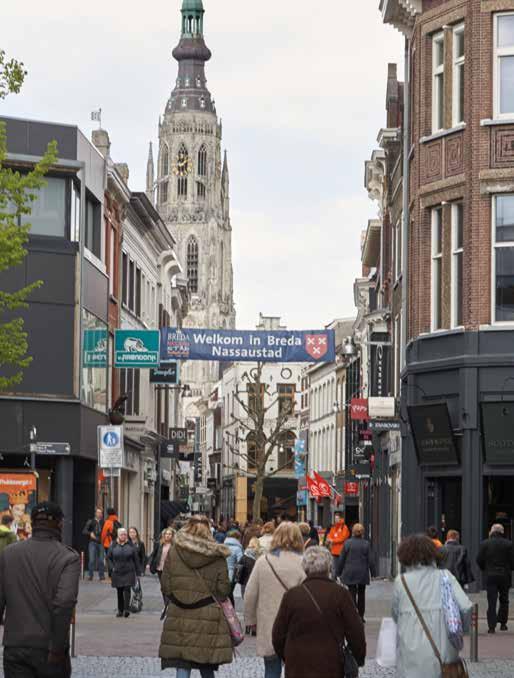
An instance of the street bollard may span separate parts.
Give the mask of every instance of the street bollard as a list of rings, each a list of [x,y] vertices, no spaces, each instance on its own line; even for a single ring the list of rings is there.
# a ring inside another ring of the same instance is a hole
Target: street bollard
[[[84,551],[81,551],[80,556],[81,577],[81,579],[84,579],[85,575],[85,556]]]
[[[479,663],[478,652],[478,626],[479,608],[478,603],[473,605],[471,616],[470,641],[470,663]]]
[[[72,615],[70,631],[71,639],[71,657],[74,658],[76,657],[76,609],[74,609]]]

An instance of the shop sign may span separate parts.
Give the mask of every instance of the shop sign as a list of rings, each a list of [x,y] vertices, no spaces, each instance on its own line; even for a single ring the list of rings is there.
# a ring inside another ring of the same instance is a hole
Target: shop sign
[[[305,440],[298,438],[295,443],[294,452],[294,469],[296,478],[300,478],[306,474],[305,459]]]
[[[98,432],[99,466],[104,469],[120,468],[123,467],[123,430],[121,426],[99,426]]]
[[[396,406],[394,397],[370,397],[368,401],[368,407],[370,418],[394,418]]]
[[[361,398],[352,398],[350,405],[351,417],[352,421],[366,421],[369,419],[368,408],[368,400]]]
[[[298,490],[297,493],[297,502],[296,502],[298,507],[303,507],[307,506],[308,502],[308,492],[305,490]]]
[[[371,419],[368,424],[370,430],[375,432],[400,431],[400,423],[398,420],[390,419]]]
[[[179,444],[187,444],[188,440],[188,432],[187,428],[170,428],[169,433],[169,437],[170,441]]]
[[[346,482],[345,485],[344,491],[346,495],[351,496],[355,496],[359,495],[359,483],[357,482]]]
[[[133,368],[137,369],[146,368],[157,368],[159,365],[159,347],[160,335],[159,330],[115,330],[115,368]]]
[[[390,347],[384,344],[390,342],[390,336],[386,333],[375,333],[371,335],[371,341],[379,343],[371,344],[370,357],[370,395],[376,397],[383,397],[388,395],[389,389],[389,363]]]
[[[506,464],[510,465],[514,464],[514,403],[510,402],[488,402],[486,403],[481,403],[483,441],[484,455],[486,463],[491,464]]]
[[[174,459],[179,460],[179,447],[177,443],[170,441],[164,441],[161,445],[161,451],[160,449],[161,458],[166,459]]]
[[[67,456],[71,455],[71,445],[68,443],[39,442],[30,445],[30,451],[38,455],[49,456]]]
[[[108,338],[106,329],[86,329],[83,334],[83,368],[107,368],[107,358]]]
[[[419,463],[423,465],[459,464],[459,458],[453,435],[447,403],[435,403],[428,405],[417,405],[408,407],[409,418]]]
[[[180,377],[179,363],[175,361],[166,364],[166,366],[150,370],[150,384],[165,385],[171,386],[178,385]]]

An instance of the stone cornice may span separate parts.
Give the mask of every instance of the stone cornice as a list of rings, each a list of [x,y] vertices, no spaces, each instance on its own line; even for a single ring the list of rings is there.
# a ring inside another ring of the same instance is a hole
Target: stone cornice
[[[422,12],[422,0],[381,0],[380,7],[382,14],[384,23],[389,23],[407,37],[410,37],[413,31],[416,16]]]

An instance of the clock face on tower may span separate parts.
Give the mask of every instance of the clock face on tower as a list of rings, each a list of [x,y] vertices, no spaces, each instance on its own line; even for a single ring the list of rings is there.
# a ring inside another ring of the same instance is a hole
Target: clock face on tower
[[[172,167],[172,171],[175,176],[184,177],[191,173],[193,170],[193,161],[186,152],[180,151],[176,163]]]

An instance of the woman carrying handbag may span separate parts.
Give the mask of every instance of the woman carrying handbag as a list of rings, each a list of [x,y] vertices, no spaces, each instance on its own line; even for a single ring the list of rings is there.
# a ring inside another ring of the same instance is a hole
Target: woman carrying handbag
[[[464,663],[459,656],[459,644],[450,632],[447,605],[443,601],[449,585],[453,604],[460,613],[463,629],[469,628],[472,604],[450,571],[436,569],[439,554],[431,539],[423,535],[408,537],[402,541],[398,550],[398,557],[405,574],[396,578],[393,595],[392,616],[398,627],[397,678],[466,678],[468,674]]]

